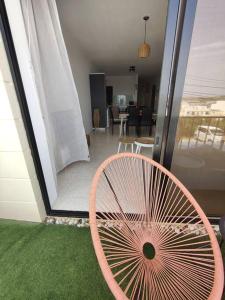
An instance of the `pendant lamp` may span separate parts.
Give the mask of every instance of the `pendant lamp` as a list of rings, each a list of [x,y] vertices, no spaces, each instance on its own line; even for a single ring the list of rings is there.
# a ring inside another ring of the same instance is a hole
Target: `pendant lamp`
[[[149,16],[144,16],[146,17],[143,17],[144,22],[145,20],[145,26],[144,39],[144,43],[141,44],[138,50],[138,54],[139,58],[145,58],[149,57],[150,53],[150,46],[147,42],[146,44],[146,24],[149,19]]]

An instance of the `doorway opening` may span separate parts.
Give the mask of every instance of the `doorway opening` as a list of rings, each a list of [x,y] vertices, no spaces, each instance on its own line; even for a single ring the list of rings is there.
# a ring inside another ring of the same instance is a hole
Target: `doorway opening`
[[[51,211],[88,212],[88,196],[92,178],[97,168],[105,158],[120,151],[138,151],[152,158],[155,143],[154,139],[158,117],[157,112],[159,104],[159,91],[167,22],[168,2],[164,0],[156,2],[144,0],[140,3],[127,1],[122,4],[115,2],[108,2],[100,3],[96,0],[95,6],[91,1],[83,3],[73,0],[67,2],[59,0],[51,2],[48,7],[43,7],[48,2],[34,3],[30,1],[21,1],[19,6],[10,10],[10,1],[6,2],[13,37],[18,30],[18,14],[16,27],[13,31],[13,19],[16,9],[20,10],[25,39],[24,43],[29,53],[28,61],[35,76],[35,81],[32,86],[26,76],[30,70],[23,71],[26,51],[17,51],[17,55],[27,99],[28,105],[49,197]],[[49,27],[43,22],[44,14],[51,11],[51,23]],[[17,41],[14,36],[15,47],[21,48],[21,38]],[[32,103],[29,103],[29,93],[33,87],[33,94]],[[140,55],[140,49],[147,47],[147,52]],[[60,68],[53,63],[55,58],[59,62]],[[36,110],[32,112],[32,105],[36,101]],[[174,13],[175,21],[178,16]],[[50,47],[52,42],[55,47]],[[53,33],[55,38],[51,40]],[[68,76],[70,81],[68,85]]]
[[[88,196],[92,178],[97,168],[104,159],[118,151],[136,151],[135,139],[144,137],[150,140],[154,145],[154,136],[157,119],[157,111],[159,90],[163,53],[168,1],[144,1],[139,2],[133,1],[126,1],[121,4],[116,1],[110,2],[89,1],[81,2],[56,0],[57,7],[63,35],[78,93],[83,121],[89,146],[90,161],[77,161],[67,166],[57,174],[58,190],[58,198],[52,205],[53,209],[84,211],[88,211]],[[151,50],[148,57],[142,59],[138,55],[138,49],[144,38],[144,22],[143,17],[147,15],[149,19],[146,23],[146,41],[150,44]],[[141,152],[148,156],[152,156],[152,147],[141,148]]]
[[[88,196],[92,179],[97,168],[104,159],[118,151],[136,151],[135,139],[145,137],[154,143],[155,126],[157,121],[157,113],[161,68],[162,64],[167,11],[167,1],[149,1],[144,0],[140,2],[132,1],[126,1],[122,3],[115,1],[100,2],[96,0],[82,2],[56,0],[57,7],[63,35],[78,93],[85,131],[89,145],[90,161],[77,161],[67,166],[57,174],[58,190],[58,196],[51,208],[58,210],[88,211]],[[138,57],[138,49],[144,38],[144,22],[143,17],[148,15],[149,19],[146,25],[147,41],[150,45],[151,49],[149,56],[145,58]],[[145,155],[152,156],[152,147],[140,149]]]

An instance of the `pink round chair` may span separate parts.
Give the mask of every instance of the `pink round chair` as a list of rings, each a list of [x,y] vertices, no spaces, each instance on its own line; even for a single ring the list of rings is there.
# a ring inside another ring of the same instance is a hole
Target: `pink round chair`
[[[121,153],[109,158],[99,167],[93,180],[90,196],[90,223],[92,238],[97,258],[106,281],[116,299],[132,299],[171,300],[186,299],[201,300],[205,299],[216,300],[221,299],[223,290],[224,276],[222,259],[220,249],[214,232],[206,216],[191,194],[176,177],[158,163],[142,155],[130,153]]]

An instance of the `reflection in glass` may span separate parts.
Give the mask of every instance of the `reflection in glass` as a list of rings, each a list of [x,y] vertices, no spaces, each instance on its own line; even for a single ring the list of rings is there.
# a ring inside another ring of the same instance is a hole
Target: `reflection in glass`
[[[172,166],[172,170],[191,191],[208,215],[212,215],[217,216],[225,214],[225,104],[225,20],[224,16],[225,6],[225,2],[221,0],[212,1],[210,0],[199,0],[198,2],[194,27],[186,77],[176,137],[176,144],[173,157]]]

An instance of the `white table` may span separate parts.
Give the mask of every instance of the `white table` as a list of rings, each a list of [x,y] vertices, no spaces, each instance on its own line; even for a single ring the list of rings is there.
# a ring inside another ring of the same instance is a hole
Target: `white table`
[[[125,134],[126,132],[126,125],[125,127],[127,119],[127,117],[130,115],[127,113],[119,113],[120,125],[119,136],[122,136],[123,132],[123,128],[124,130]]]

